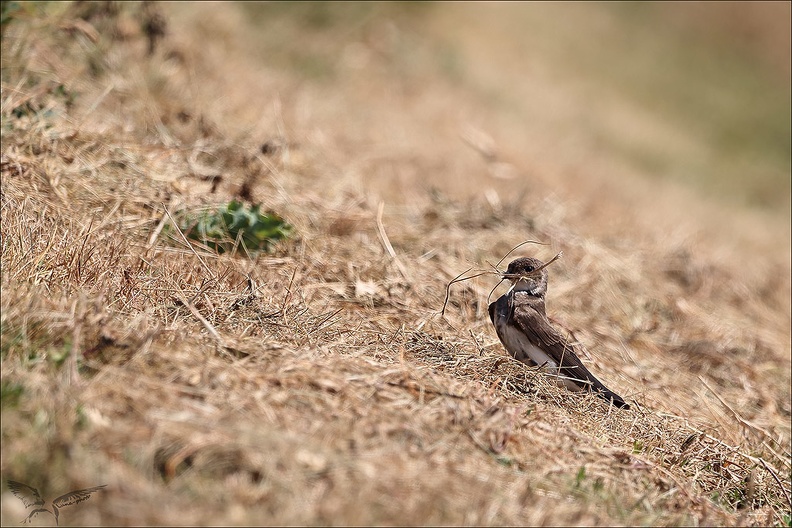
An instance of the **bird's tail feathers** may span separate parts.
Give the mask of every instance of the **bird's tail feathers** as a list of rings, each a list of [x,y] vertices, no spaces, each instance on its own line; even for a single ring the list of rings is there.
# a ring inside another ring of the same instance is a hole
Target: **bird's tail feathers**
[[[612,402],[614,406],[627,410],[631,409],[630,408],[629,404],[625,402],[623,398],[606,388],[596,390],[598,395],[608,401]]]

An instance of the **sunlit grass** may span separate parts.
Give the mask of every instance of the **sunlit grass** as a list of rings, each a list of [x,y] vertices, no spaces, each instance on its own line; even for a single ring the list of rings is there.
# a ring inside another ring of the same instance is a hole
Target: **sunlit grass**
[[[69,510],[69,523],[87,524],[599,525],[784,524],[789,484],[789,232],[744,208],[708,203],[709,217],[698,210],[703,201],[660,180],[690,171],[699,180],[714,172],[706,132],[684,123],[689,111],[673,112],[686,91],[673,92],[663,108],[631,76],[612,79],[595,65],[632,41],[598,50],[580,50],[597,19],[576,19],[554,40],[532,31],[543,47],[511,50],[531,67],[508,79],[478,66],[460,43],[425,17],[449,16],[469,5],[397,4],[265,5],[144,4],[168,13],[168,34],[155,53],[147,53],[145,14],[138,4],[73,3],[58,20],[12,20],[3,42],[0,344],[2,413],[2,474],[52,491],[107,484],[107,494]],[[448,281],[469,266],[487,266],[528,236],[551,245],[521,249],[543,258],[565,251],[551,272],[548,316],[590,351],[583,361],[635,404],[630,412],[615,411],[591,395],[569,392],[506,356],[487,317],[487,277],[458,285],[440,316]],[[509,47],[527,26],[518,16],[488,21]],[[526,150],[547,131],[555,138],[579,134],[556,151]],[[19,524],[24,506],[4,491],[3,524]],[[487,62],[498,58],[487,38],[476,43]],[[607,171],[626,165],[621,185],[611,185]],[[778,162],[772,155],[756,155],[771,176]],[[577,111],[538,112],[549,101]],[[563,94],[555,100],[539,97],[552,88]],[[630,194],[630,177],[646,184]],[[612,106],[593,106],[604,93]],[[462,39],[478,35],[465,25]]]

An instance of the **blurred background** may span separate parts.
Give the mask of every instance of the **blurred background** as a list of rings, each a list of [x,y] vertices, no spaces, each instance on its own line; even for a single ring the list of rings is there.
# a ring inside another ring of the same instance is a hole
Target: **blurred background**
[[[618,161],[612,172],[680,182],[715,200],[789,213],[790,201],[790,2],[491,3],[240,3],[257,36],[249,44],[265,64],[290,71],[302,87],[310,84],[331,102],[343,89],[357,101],[338,102],[339,114],[332,117],[351,135],[376,143],[397,141],[403,149],[414,150],[409,138],[410,127],[400,124],[402,119],[454,122],[455,132],[490,158],[511,151],[509,161],[527,160],[527,171],[547,157],[560,157],[569,172],[588,170],[590,166]],[[370,117],[357,116],[355,110],[370,114],[372,105],[383,128],[375,131]],[[458,95],[442,96],[443,91],[466,93],[463,105]],[[287,103],[296,94],[286,90],[280,93]],[[389,116],[388,109],[408,116]],[[443,154],[442,141],[437,141],[438,154]]]

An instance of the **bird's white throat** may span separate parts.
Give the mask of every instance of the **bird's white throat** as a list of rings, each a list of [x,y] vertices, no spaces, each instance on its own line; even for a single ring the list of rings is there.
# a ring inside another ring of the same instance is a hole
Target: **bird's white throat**
[[[533,296],[540,296],[542,292],[541,291],[541,285],[533,282],[516,281],[513,285],[512,290],[514,292],[525,292]]]

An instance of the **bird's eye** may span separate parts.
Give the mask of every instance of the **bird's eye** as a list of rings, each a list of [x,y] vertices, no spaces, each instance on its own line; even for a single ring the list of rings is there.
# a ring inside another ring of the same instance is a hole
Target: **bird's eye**
[[[530,265],[528,267],[527,265],[526,271],[529,272],[529,273],[534,271],[534,267]]]

